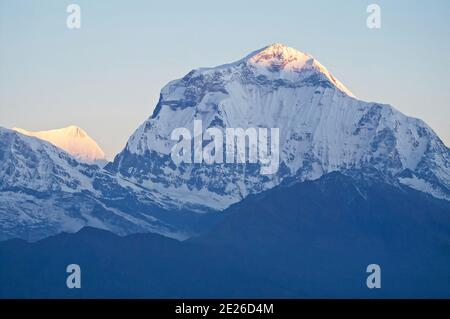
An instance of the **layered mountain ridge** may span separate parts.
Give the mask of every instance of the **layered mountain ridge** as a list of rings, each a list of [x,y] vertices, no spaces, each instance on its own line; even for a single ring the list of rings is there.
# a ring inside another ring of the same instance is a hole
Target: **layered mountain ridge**
[[[448,268],[450,260],[450,203],[404,186],[396,187],[384,182],[382,177],[362,178],[345,176],[337,171],[315,180],[289,185],[285,183],[265,192],[251,196],[223,211],[225,219],[200,236],[181,242],[153,234],[138,234],[121,237],[93,228],[85,228],[75,234],[60,234],[31,244],[18,240],[0,241],[0,298],[334,298],[450,298],[450,274]],[[68,289],[60,281],[68,264],[75,261],[82,267],[82,289]],[[380,264],[382,289],[368,289],[366,285],[366,266],[373,263]]]

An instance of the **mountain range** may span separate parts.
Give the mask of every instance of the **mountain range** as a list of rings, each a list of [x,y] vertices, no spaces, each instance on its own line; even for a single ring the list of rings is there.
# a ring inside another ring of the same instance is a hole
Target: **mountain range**
[[[431,128],[421,120],[406,116],[389,105],[361,101],[312,56],[280,44],[273,44],[252,53],[238,61],[216,67],[196,69],[164,86],[153,114],[137,128],[122,151],[106,166],[92,165],[102,154],[85,132],[74,126],[62,130],[37,133],[0,128],[0,241],[0,296],[39,297],[336,297],[450,297],[450,151]],[[261,175],[259,163],[225,163],[210,165],[183,163],[176,166],[171,157],[173,130],[177,128],[193,129],[194,120],[201,120],[204,128],[280,128],[280,166],[275,174]],[[70,292],[59,281],[60,267],[71,260],[77,260],[92,272],[84,291]],[[371,263],[381,264],[390,284],[381,292],[367,291],[364,267]],[[83,158],[78,151],[87,149],[65,142],[87,138],[91,156]]]

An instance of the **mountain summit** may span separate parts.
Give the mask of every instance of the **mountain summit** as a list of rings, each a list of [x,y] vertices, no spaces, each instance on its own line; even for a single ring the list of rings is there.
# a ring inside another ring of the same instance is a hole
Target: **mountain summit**
[[[282,44],[276,43],[254,52],[245,59],[247,63],[258,69],[261,74],[272,78],[291,79],[292,81],[299,80],[313,73],[321,73],[340,90],[350,96],[354,97],[353,93],[348,89],[339,81],[319,62],[312,56]]]
[[[73,125],[64,128],[45,131],[30,131],[19,128],[14,128],[12,129],[24,135],[36,137],[46,141],[62,149],[71,155],[80,162],[92,164],[106,162],[105,152],[100,148],[96,141],[91,138],[84,130],[77,126]]]

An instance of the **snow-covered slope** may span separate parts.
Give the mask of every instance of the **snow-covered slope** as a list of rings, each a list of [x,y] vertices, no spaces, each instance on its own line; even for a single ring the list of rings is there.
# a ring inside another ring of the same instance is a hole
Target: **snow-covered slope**
[[[37,137],[38,138],[47,141],[56,146],[66,151],[76,159],[81,162],[92,164],[104,165],[106,161],[105,153],[103,151],[95,141],[82,129],[76,126],[72,125],[65,128],[49,130],[47,131],[30,131],[19,128],[12,128],[16,131],[25,135]]]
[[[442,198],[450,199],[450,152],[430,127],[420,120],[406,116],[388,105],[360,101],[322,65],[313,57],[280,44],[275,44],[257,51],[236,62],[212,68],[203,68],[191,71],[183,78],[171,82],[162,89],[160,99],[152,116],[140,126],[130,138],[125,148],[107,168],[148,188],[167,195],[181,202],[206,205],[215,209],[222,209],[252,193],[257,193],[273,187],[285,179],[313,180],[329,172],[359,169],[368,173],[373,170],[381,171],[387,180],[395,184],[400,182]],[[203,121],[203,131],[209,127],[235,128],[263,127],[280,129],[280,168],[276,175],[260,175],[259,164],[219,164],[213,165],[183,164],[176,167],[170,157],[171,149],[175,142],[170,139],[171,133],[175,128],[184,127],[193,131],[193,123],[196,118]]]
[[[165,211],[158,203],[158,199],[152,197],[148,191],[134,184],[113,175],[95,165],[82,164],[65,152],[49,143],[38,138],[26,136],[15,131],[0,128],[0,240],[17,237],[32,240],[46,237],[63,231],[74,232],[87,225],[112,231],[118,234],[127,234],[137,232],[153,232],[176,238],[185,238],[184,234],[155,216]]]

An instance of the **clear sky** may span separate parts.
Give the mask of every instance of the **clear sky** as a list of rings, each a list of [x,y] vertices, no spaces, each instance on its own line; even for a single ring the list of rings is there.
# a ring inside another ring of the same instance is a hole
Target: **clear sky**
[[[123,148],[129,136],[152,112],[158,99],[161,87],[171,80],[182,77],[193,68],[218,65],[240,59],[250,52],[275,42],[280,42],[313,55],[360,99],[390,104],[406,114],[424,119],[449,146],[450,140],[450,0],[417,1],[407,0],[365,1],[361,0],[257,1],[230,0],[178,1],[110,0],[0,0],[0,125],[9,128],[16,126],[31,130],[43,130],[75,124],[85,129],[101,145],[110,160]],[[366,25],[366,7],[373,2],[381,6],[382,29],[368,29]],[[72,3],[81,5],[81,29],[71,30],[66,27],[66,6]]]

